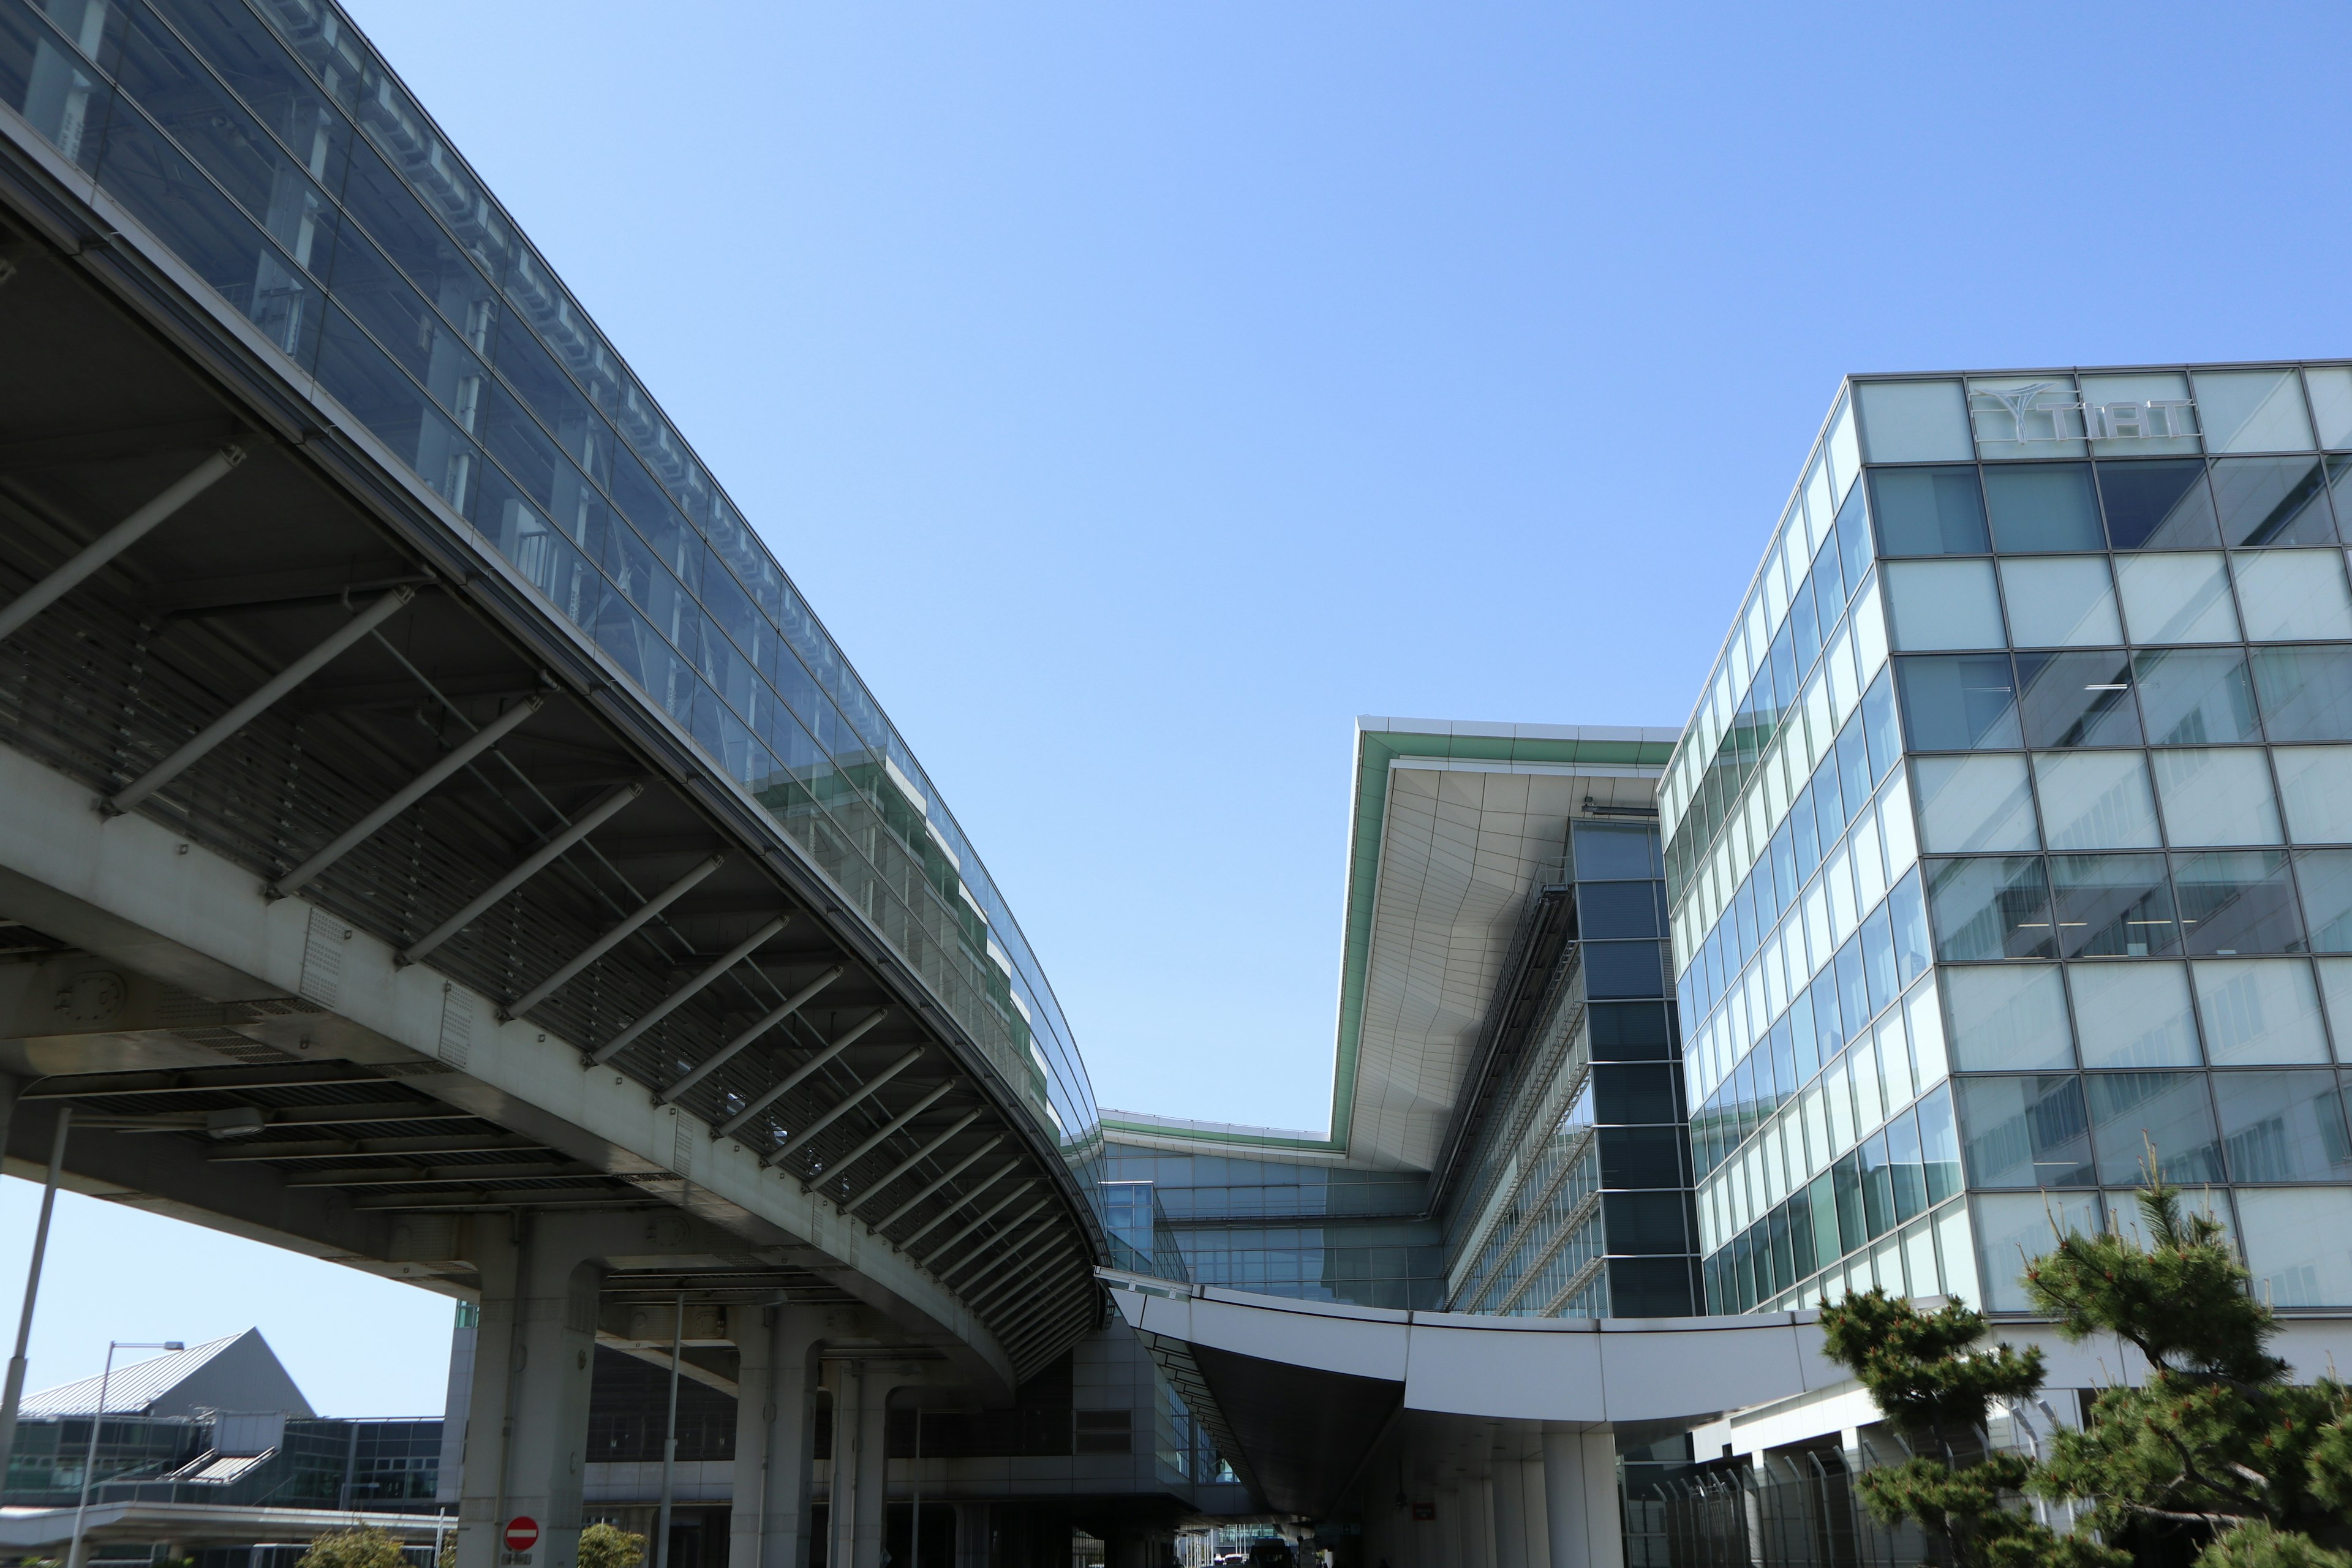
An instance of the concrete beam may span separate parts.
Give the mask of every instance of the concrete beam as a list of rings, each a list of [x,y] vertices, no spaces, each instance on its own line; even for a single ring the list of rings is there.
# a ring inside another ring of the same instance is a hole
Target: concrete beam
[[[498,1002],[419,965],[400,966],[392,947],[299,900],[268,900],[256,877],[138,814],[104,820],[89,811],[85,791],[13,748],[0,747],[0,910],[82,946],[127,970],[164,979],[209,1001],[298,997],[319,1010],[259,1020],[244,1030],[301,1061],[354,1063],[384,1070],[437,1100],[598,1170],[633,1179],[650,1197],[677,1205],[730,1237],[733,1252],[755,1249],[813,1272],[888,1316],[909,1339],[953,1356],[991,1397],[1011,1390],[1012,1361],[965,1304],[841,1212],[821,1191],[806,1192],[737,1142],[711,1140],[700,1123],[674,1108],[651,1105],[644,1089],[618,1071],[580,1069],[582,1047],[528,1020],[499,1021]],[[266,1166],[214,1164],[187,1139],[84,1140],[68,1177],[75,1184],[347,1261],[388,1262],[393,1215],[371,1216],[319,1193],[307,1209]],[[20,1110],[7,1158],[11,1172],[26,1172],[39,1156],[24,1146],[47,1119]],[[329,1114],[304,1107],[311,1126]],[[100,1152],[128,1141],[141,1149]]]

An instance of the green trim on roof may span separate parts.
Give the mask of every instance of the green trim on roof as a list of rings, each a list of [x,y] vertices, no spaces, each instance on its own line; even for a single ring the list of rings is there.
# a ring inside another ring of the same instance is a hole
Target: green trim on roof
[[[1356,1072],[1390,766],[1396,757],[1571,765],[1666,765],[1677,742],[1465,736],[1360,731],[1343,934],[1343,955],[1330,1135],[1323,1146],[1345,1152],[1351,1131]]]
[[[1360,731],[1359,740],[1343,929],[1343,948],[1330,1134],[1321,1140],[1163,1126],[1102,1118],[1105,1131],[1184,1142],[1346,1154],[1351,1131],[1364,994],[1391,764],[1397,757],[1546,765],[1666,766],[1678,742],[1607,741]]]

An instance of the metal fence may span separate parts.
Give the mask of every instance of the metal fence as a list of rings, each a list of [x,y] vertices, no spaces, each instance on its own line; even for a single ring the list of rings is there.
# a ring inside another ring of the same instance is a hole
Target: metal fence
[[[1887,1526],[1870,1515],[1854,1480],[1866,1461],[1861,1453],[1822,1447],[1770,1453],[1759,1468],[1744,1456],[1700,1464],[1657,1485],[1671,1568],[1914,1568],[1924,1563],[1950,1568],[1950,1551],[1913,1524]]]

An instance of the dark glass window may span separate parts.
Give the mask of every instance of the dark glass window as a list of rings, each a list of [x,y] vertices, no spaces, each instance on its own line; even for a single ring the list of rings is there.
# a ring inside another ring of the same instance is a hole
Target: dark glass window
[[[1613,1258],[1608,1263],[1610,1310],[1613,1316],[1631,1318],[1664,1318],[1689,1315],[1694,1306],[1688,1263],[1680,1258]]]
[[[2203,1073],[2122,1072],[2091,1074],[2086,1083],[2099,1174],[2105,1183],[2123,1186],[2144,1181],[2147,1149],[2153,1146],[2161,1179],[2178,1184],[2203,1184],[2226,1180]]]
[[[2134,656],[2134,668],[2149,742],[2159,745],[2221,743],[2260,739],[2253,692],[2243,655],[2236,649],[2175,649],[2146,651]]]
[[[2180,937],[2162,855],[2060,855],[2052,857],[2050,869],[2060,949],[2063,957],[2162,955],[2177,951]]]
[[[1818,1264],[1822,1267],[1836,1260],[1845,1249],[1840,1230],[1837,1190],[1832,1172],[1823,1172],[1796,1199],[1810,1208]]]
[[[1796,860],[1799,883],[1810,878],[1821,858],[1817,835],[1816,818],[1810,790],[1801,790],[1790,808],[1788,825],[1790,831],[1790,846]]]
[[[1662,1004],[1625,1003],[1596,1003],[1590,1005],[1591,1051],[1595,1060],[1647,1060],[1670,1058],[1673,1054],[1674,1042],[1666,1007]]]
[[[2213,466],[2211,482],[2223,538],[2231,545],[2334,544],[2337,540],[2320,462],[2315,457],[2221,458]]]
[[[1609,1188],[1644,1188],[1675,1187],[1683,1185],[1681,1154],[1683,1130],[1675,1125],[1654,1126],[1601,1127],[1597,1134],[1601,1153],[1602,1185]]]
[[[2214,850],[2171,857],[2186,951],[2201,955],[2305,952],[2303,925],[2288,875],[2286,852],[2279,849]]]
[[[1785,1016],[1772,1027],[1763,1048],[1769,1053],[1780,1098],[1783,1101],[1792,1097],[1804,1080],[1797,1072],[1791,1026]]]
[[[2092,486],[2089,465],[2081,463],[2032,463],[2005,465],[1987,470],[1983,480],[1995,547],[2003,552],[2042,552],[2104,550],[2105,545]]]
[[[1664,934],[1657,883],[1648,881],[1625,882],[1580,882],[1576,886],[1580,933],[1583,940],[1619,938],[1654,938]]]
[[[2141,742],[2139,717],[2131,697],[2131,658],[2123,649],[2016,655],[2020,707],[2027,746],[2038,748],[2138,745]]]
[[[1911,751],[1954,751],[1981,748],[2010,749],[2021,745],[2013,675],[2006,654],[1905,658],[1895,660],[1901,701]]]
[[[1969,1185],[1981,1188],[2027,1188],[2084,1186],[2093,1183],[2092,1152],[2080,1078],[2071,1074],[2028,1077],[1986,1077],[1952,1079]]]
[[[1876,518],[1881,553],[1888,556],[1988,553],[1990,550],[1981,496],[1974,466],[1880,469],[1870,472],[1872,509]]]
[[[1850,1252],[1866,1244],[1872,1237],[1867,1227],[1863,1194],[1863,1182],[1859,1152],[1851,1152],[1834,1163],[1829,1174],[1832,1188],[1842,1252]]]
[[[1595,1121],[1605,1124],[1675,1122],[1681,1115],[1674,1087],[1677,1069],[1663,1065],[1600,1064],[1593,1067]]]
[[[2011,959],[2045,959],[2053,955],[2048,895],[2042,861],[2033,856],[1976,858],[1927,862],[1927,892],[1937,940],[1937,957],[1943,962]]]
[[[2097,479],[2109,534],[2117,550],[2211,548],[2220,539],[2201,458],[2102,462],[2097,465]]]
[[[1849,1037],[1857,1037],[1863,1026],[1873,1016],[1859,936],[1848,940],[1836,954],[1833,970],[1842,1016],[1849,1025]]]
[[[1592,942],[1583,945],[1588,995],[1596,998],[1660,997],[1665,994],[1659,944],[1654,942]]]
[[[1861,713],[1859,710],[1849,720],[1836,740],[1836,752],[1842,795],[1849,819],[1859,813],[1872,795],[1873,774]]]
[[[1579,879],[1657,879],[1664,877],[1656,829],[1646,826],[1578,821],[1572,824],[1575,874]]]
[[[1680,1191],[1609,1193],[1603,1199],[1606,1247],[1609,1254],[1657,1254],[1685,1253],[1690,1249],[1685,1233],[1685,1199]]]
[[[2252,676],[2269,737],[2273,742],[2352,741],[2352,647],[2338,646],[2296,646],[2257,648],[2252,655]]]
[[[1858,808],[1862,802],[1846,803],[1843,800],[1839,783],[1836,753],[1833,743],[1817,766],[1810,785],[1816,821],[1816,829],[1824,852],[1833,847],[1843,830],[1850,808]]]

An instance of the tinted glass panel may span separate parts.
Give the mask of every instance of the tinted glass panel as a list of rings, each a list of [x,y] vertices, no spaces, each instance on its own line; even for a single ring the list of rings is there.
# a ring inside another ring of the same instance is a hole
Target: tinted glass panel
[[[2297,952],[2305,950],[2303,924],[2287,873],[2288,856],[2282,849],[2254,849],[2172,856],[2172,867],[2186,950],[2195,955]]]
[[[2047,889],[2041,859],[2030,857],[1982,857],[1927,863],[1927,897],[1937,941],[1937,957],[1944,962],[2052,957],[2053,951]]]
[[[2050,871],[2060,951],[2063,957],[2158,955],[2177,952],[2180,937],[2162,855],[2059,855],[2051,858]]]
[[[2291,544],[2333,544],[2336,536],[2319,460],[2312,457],[2225,458],[2215,463],[2211,481],[2224,542],[2233,545]]]
[[[1869,481],[1882,552],[1889,555],[1973,554],[1989,552],[1990,545],[1975,468],[1964,467],[1874,470]]]
[[[2087,463],[2009,465],[1987,470],[1983,479],[1995,547],[2005,552],[2094,551],[2105,548]]]
[[[2110,537],[2117,550],[2210,548],[2219,540],[2212,504],[2205,481],[2203,462],[2193,459],[2099,463],[2097,470],[2098,484]]]
[[[2204,1075],[2190,1073],[2127,1072],[2092,1074],[2087,1080],[2087,1095],[2101,1180],[2110,1184],[2127,1185],[2144,1181],[2148,1151],[2152,1145],[2159,1174],[2168,1183],[2198,1185],[2225,1180]]]
[[[2015,663],[2025,742],[2034,748],[2136,745],[2142,741],[2138,715],[2132,700],[2130,659],[2121,649],[2077,653],[2017,655]]]
[[[1910,750],[2014,749],[2021,744],[2013,677],[2007,655],[1970,655],[1967,656],[1906,658],[1897,661],[1900,698]]]
[[[2242,654],[2236,650],[2168,649],[2136,654],[2134,666],[2148,742],[2159,745],[2188,745],[2228,742],[2260,739],[2252,686]]]
[[[2270,739],[2275,742],[2352,740],[2352,648],[2340,646],[2301,646],[2256,649],[2252,657],[2253,679]]]
[[[2071,1075],[1965,1079],[1953,1081],[1967,1172],[1970,1185],[1981,1187],[2052,1187],[2090,1185],[2093,1175],[2087,1121],[2079,1078]]]

